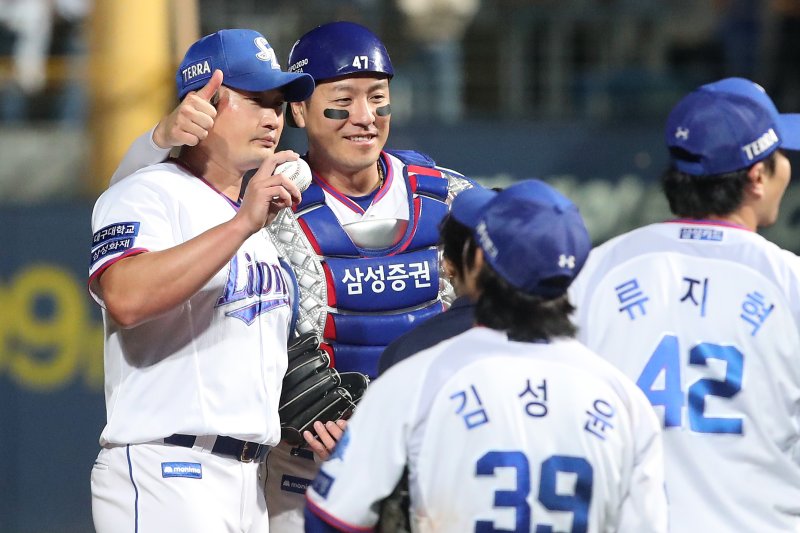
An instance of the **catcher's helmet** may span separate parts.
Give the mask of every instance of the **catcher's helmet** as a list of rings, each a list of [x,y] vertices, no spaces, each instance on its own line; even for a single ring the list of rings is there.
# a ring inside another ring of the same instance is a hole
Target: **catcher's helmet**
[[[325,24],[317,27],[303,35],[292,47],[288,61],[288,72],[311,74],[316,83],[333,78],[367,72],[383,74],[389,78],[393,77],[393,70],[388,53],[383,43],[368,28],[352,22],[340,21]]]

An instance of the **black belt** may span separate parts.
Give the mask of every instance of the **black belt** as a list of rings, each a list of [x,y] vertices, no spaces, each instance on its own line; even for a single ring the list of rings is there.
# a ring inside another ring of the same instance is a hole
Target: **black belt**
[[[259,462],[263,460],[269,450],[269,446],[253,442],[245,441],[225,436],[217,436],[211,452],[233,457],[243,462]],[[192,435],[180,434],[174,434],[164,439],[164,443],[167,444],[189,448],[193,447],[198,437]]]

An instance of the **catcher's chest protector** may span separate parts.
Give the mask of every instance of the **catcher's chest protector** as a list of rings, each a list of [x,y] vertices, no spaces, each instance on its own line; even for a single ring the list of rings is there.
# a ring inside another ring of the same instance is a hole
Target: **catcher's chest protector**
[[[348,213],[349,219],[343,225],[341,211],[343,205],[355,211],[361,208],[315,176],[315,181],[303,194],[303,200],[293,211],[284,209],[269,229],[276,247],[292,266],[300,289],[300,308],[297,329],[300,333],[315,330],[324,336],[323,347],[330,352],[338,371],[358,371],[375,378],[379,355],[389,343],[416,323],[442,311],[438,249],[438,224],[448,211],[448,196],[471,185],[466,179],[445,174],[414,153],[402,153],[403,160],[383,152],[382,157],[387,170],[383,187],[378,191],[368,212],[371,217],[359,220],[361,213]],[[398,202],[407,202],[408,220],[397,220]],[[366,248],[365,241],[388,241],[381,248]],[[332,209],[331,202],[338,202],[339,215]]]

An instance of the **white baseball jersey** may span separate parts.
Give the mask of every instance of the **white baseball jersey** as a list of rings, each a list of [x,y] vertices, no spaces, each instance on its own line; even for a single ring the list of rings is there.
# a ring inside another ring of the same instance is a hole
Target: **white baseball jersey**
[[[291,311],[292,278],[281,268],[275,248],[263,230],[251,236],[226,266],[184,304],[151,321],[130,329],[121,329],[104,310],[107,423],[100,440],[102,445],[144,443],[179,433],[193,435],[221,435],[272,445],[280,440],[280,425],[277,412],[282,380],[287,366],[286,348]],[[94,209],[90,278],[97,276],[113,262],[131,254],[172,248],[232,218],[238,207],[204,180],[169,162],[148,167],[110,188],[99,198]]]
[[[329,289],[323,267],[325,257],[312,247],[291,210],[283,210],[271,224],[270,231],[274,242],[280,246],[300,282],[302,299],[299,306],[298,329],[304,332],[316,327],[321,330],[328,318]],[[278,533],[295,533],[303,530],[303,509],[305,488],[319,469],[308,450],[295,449],[284,443],[271,450],[264,468],[264,475],[270,518],[270,529]],[[369,219],[382,220],[392,219],[417,220],[423,217],[421,226],[431,229],[435,243],[435,224],[429,224],[428,206],[423,205],[419,213],[410,213],[409,190],[403,177],[408,175],[408,167],[394,156],[383,154],[387,163],[387,186],[377,193],[370,206],[365,210],[331,187],[322,188],[325,203],[333,213],[336,224],[350,226]],[[170,151],[156,147],[151,130],[134,141],[112,179],[111,184],[127,180],[126,175],[143,166],[163,160]],[[360,324],[359,338],[354,347],[356,353],[369,349],[376,350],[373,363],[377,366],[377,358],[384,345],[372,346],[365,336],[366,331],[380,331],[381,337],[392,331],[390,327]],[[462,190],[471,186],[468,180],[456,176],[454,172],[436,167],[446,172],[448,179],[447,195],[450,200]],[[401,317],[388,298],[375,298],[390,308],[383,318],[391,316]],[[450,298],[451,287],[441,279],[439,295],[443,300]],[[403,273],[403,269],[394,270],[398,265],[376,266],[372,272],[393,271]],[[335,244],[333,232],[325,238],[325,247]],[[432,272],[419,270],[422,285]],[[401,307],[413,308],[422,302],[405,302]],[[338,367],[346,357],[339,352],[336,359]],[[420,306],[419,312],[426,312],[427,307]],[[355,366],[352,370],[366,371]],[[354,257],[353,261],[365,262]],[[442,306],[435,302],[437,310]],[[402,280],[393,282],[403,284]]]
[[[327,522],[345,531],[362,531],[377,523],[377,503],[390,494],[408,465],[412,522],[414,531],[478,531],[663,532],[667,530],[667,504],[663,486],[662,442],[657,420],[642,393],[627,378],[575,340],[558,340],[548,344],[511,342],[504,333],[484,328],[475,328],[397,364],[370,386],[333,455],[323,466],[307,494],[309,510]]]
[[[664,426],[667,489],[669,501],[672,532],[735,531],[763,533],[800,530],[800,335],[800,259],[753,232],[731,225],[676,221],[647,226],[616,238],[595,249],[571,289],[571,301],[576,305],[580,339],[636,381],[652,403]]]

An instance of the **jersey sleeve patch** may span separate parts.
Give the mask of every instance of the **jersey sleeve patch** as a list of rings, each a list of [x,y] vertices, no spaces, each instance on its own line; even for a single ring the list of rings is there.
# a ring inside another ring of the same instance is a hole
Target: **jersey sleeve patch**
[[[326,499],[334,482],[335,478],[321,470],[320,470],[311,485],[313,489],[321,498]]]
[[[121,222],[106,226],[93,234],[92,243],[92,249],[110,241],[130,237],[134,238],[139,234],[140,222]]]
[[[140,226],[140,222],[120,222],[104,227],[93,234],[92,243],[92,248],[90,258],[90,267],[109,256],[126,252],[134,247],[135,240],[139,233]]]

